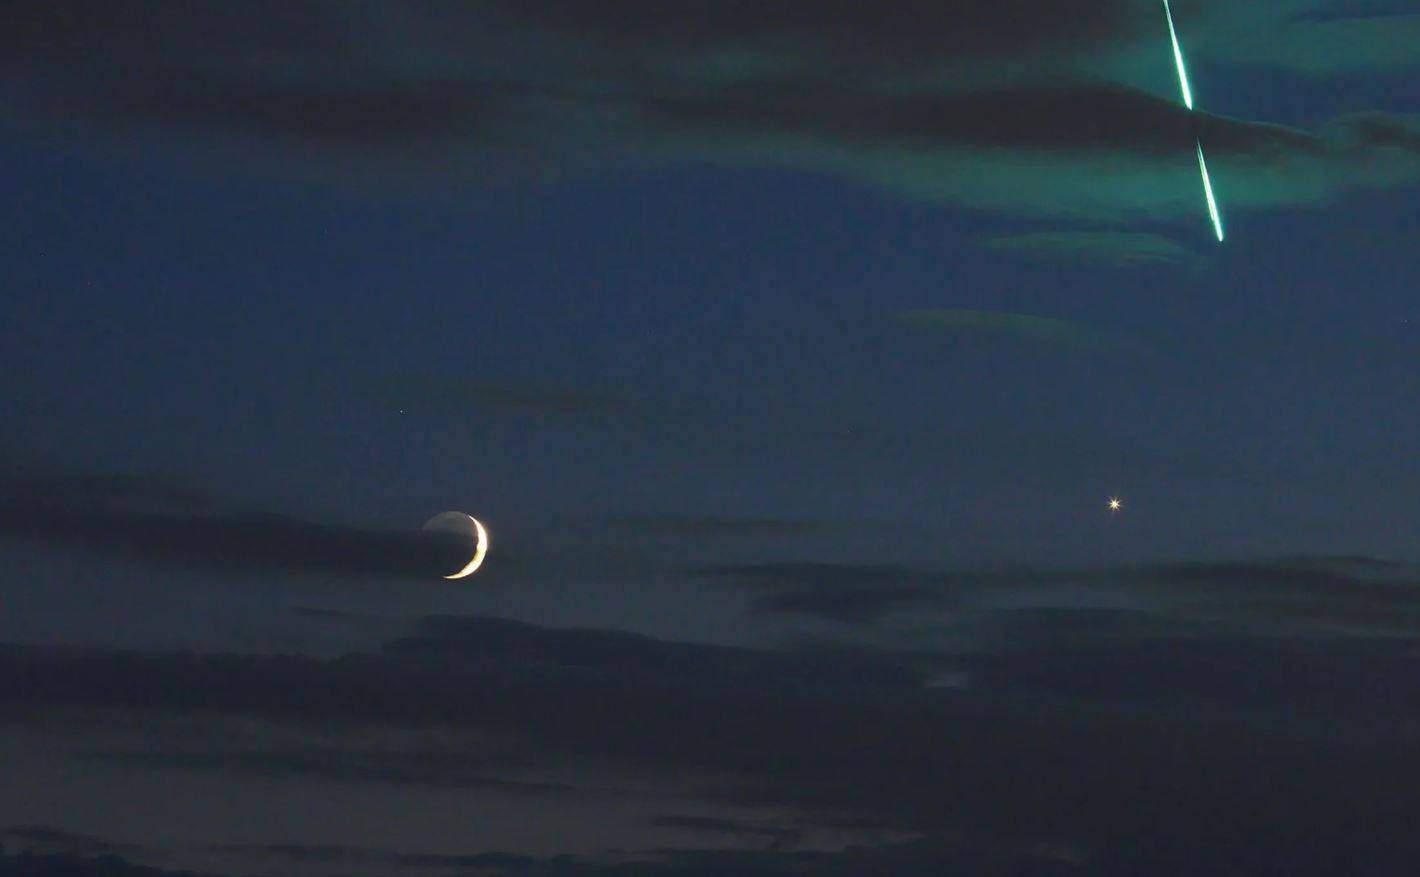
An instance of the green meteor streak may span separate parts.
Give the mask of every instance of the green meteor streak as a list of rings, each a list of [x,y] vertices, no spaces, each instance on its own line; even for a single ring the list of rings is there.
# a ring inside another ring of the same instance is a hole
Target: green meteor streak
[[[1185,62],[1173,19],[1169,0],[1163,0],[1184,103],[1189,112],[1193,112],[1193,98],[1187,75]],[[1214,193],[1201,144],[1201,138],[1195,137],[1196,151],[1205,195],[1210,216],[1219,242],[1224,242],[1224,233],[1220,213]]]
[[[1184,59],[1172,16],[1169,0],[1163,0],[1169,27],[1173,50],[1180,81],[1183,99],[1186,107],[1191,111],[1193,107],[1193,99],[1187,76]]]
[[[1218,207],[1215,198],[1201,144],[1201,140],[1196,140],[1197,155],[1209,212],[1214,226],[1217,238],[1220,243],[1224,241],[1224,232]]]

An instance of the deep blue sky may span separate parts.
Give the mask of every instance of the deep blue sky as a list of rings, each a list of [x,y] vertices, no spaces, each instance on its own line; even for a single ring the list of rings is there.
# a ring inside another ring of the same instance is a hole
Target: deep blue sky
[[[1199,214],[1168,227],[1199,257],[1196,266],[1040,264],[978,246],[993,234],[1043,226],[944,205],[916,203],[836,179],[779,172],[691,167],[442,197],[345,191],[242,172],[226,179],[141,158],[112,159],[19,136],[6,145],[6,363],[11,444],[19,454],[74,469],[163,475],[250,503],[394,527],[450,502],[518,522],[614,513],[848,519],[916,526],[950,558],[990,559],[993,550],[1034,559],[1179,556],[1207,548],[1225,552],[1328,550],[1410,556],[1405,518],[1418,486],[1403,449],[1414,445],[1415,278],[1413,189],[1267,213],[1228,211],[1229,242],[1214,247]],[[898,324],[897,314],[915,308],[970,308],[1054,317],[1141,340],[1154,351],[1082,350],[1007,337],[938,334]],[[589,411],[487,406],[479,387],[516,393],[589,393]],[[1100,502],[1112,492],[1127,497],[1131,523],[1149,522],[1124,540],[1100,532]]]

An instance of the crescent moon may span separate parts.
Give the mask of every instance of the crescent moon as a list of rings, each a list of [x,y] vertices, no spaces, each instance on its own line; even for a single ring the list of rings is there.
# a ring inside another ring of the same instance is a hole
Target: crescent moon
[[[443,576],[447,580],[458,580],[471,575],[479,569],[483,562],[488,549],[489,539],[487,531],[477,519],[470,515],[460,512],[445,512],[433,517],[424,525],[423,529],[431,529],[464,532],[468,524],[472,525],[472,533],[476,538],[476,547],[472,557],[463,568],[452,574]]]

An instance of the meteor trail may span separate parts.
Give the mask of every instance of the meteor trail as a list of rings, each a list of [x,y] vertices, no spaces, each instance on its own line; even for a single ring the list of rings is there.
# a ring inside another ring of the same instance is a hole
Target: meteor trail
[[[1180,44],[1177,35],[1170,7],[1169,0],[1162,0],[1166,12],[1172,45],[1181,86],[1182,96],[1186,107],[1191,111],[1193,107],[1193,99],[1187,76],[1185,64]]]
[[[1224,232],[1218,207],[1216,202],[1200,140],[1196,140],[1197,154],[1206,200],[1217,238],[1220,243],[1224,241]]]
[[[1188,79],[1185,62],[1172,15],[1169,0],[1163,0],[1184,104],[1191,114],[1193,110],[1193,98]],[[1208,171],[1200,137],[1196,136],[1195,141],[1200,173],[1209,213],[1219,243],[1224,241],[1224,233],[1220,214]]]

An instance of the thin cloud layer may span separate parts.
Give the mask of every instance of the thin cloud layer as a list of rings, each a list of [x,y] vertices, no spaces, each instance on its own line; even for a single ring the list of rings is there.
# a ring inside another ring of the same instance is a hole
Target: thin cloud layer
[[[1102,265],[1123,268],[1163,265],[1194,265],[1200,260],[1198,254],[1169,238],[1149,233],[1084,231],[1044,231],[992,237],[983,241],[981,245],[990,250],[1047,262],[1066,260],[1091,265]]]
[[[1420,634],[1420,571],[1413,565],[1360,557],[1302,557],[1245,561],[1206,561],[1114,567],[959,571],[821,563],[774,563],[709,567],[694,571],[709,583],[748,592],[747,609],[753,613],[810,617],[878,629],[888,642],[906,626],[920,635],[924,613],[936,612],[951,636],[1009,631],[1012,636],[1031,642],[1063,633],[1113,641],[1118,633],[1160,635],[1169,629],[1180,635],[1245,632],[1264,635],[1384,636]],[[1022,618],[1034,618],[1038,624],[1029,631],[1018,626]]]

